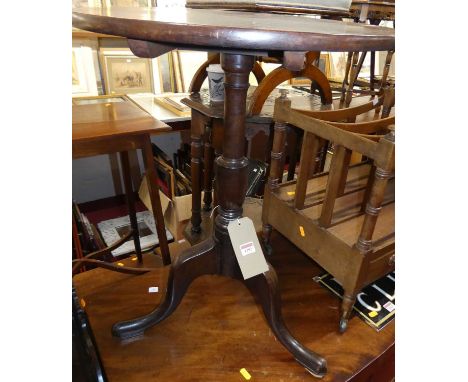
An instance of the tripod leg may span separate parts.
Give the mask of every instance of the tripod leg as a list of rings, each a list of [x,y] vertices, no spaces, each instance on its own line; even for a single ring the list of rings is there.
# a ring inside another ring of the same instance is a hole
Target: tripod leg
[[[114,324],[112,330],[113,335],[125,339],[142,335],[145,330],[160,322],[169,316],[177,307],[181,301],[188,287],[194,279],[202,275],[216,273],[216,252],[214,246],[214,241],[210,238],[195,246],[181,253],[180,255],[171,266],[167,284],[166,294],[158,307],[148,314],[138,318]]]
[[[281,313],[281,302],[278,284],[278,280],[274,270],[270,265],[268,271],[244,281],[251,292],[261,304],[267,321],[270,327],[277,338],[283,345],[295,358],[298,362],[314,375],[318,377],[324,376],[327,370],[326,360],[317,354],[305,347],[294,338],[285,325]]]

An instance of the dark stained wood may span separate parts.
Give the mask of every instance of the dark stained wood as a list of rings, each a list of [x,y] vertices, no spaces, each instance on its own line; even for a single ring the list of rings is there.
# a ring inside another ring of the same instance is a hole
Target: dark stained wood
[[[120,274],[100,269],[92,270],[75,276],[74,282],[79,298],[85,299],[85,308],[109,382],[177,381],[236,382],[244,380],[238,371],[245,367],[252,376],[252,381],[281,381],[304,382],[316,380],[275,340],[264,318],[259,315],[253,298],[241,282],[216,276],[202,276],[192,283],[178,309],[169,319],[146,331],[144,337],[130,342],[121,342],[111,336],[111,327],[116,321],[144,314],[160,303],[165,288],[169,269],[165,266],[140,276]],[[276,253],[268,259],[278,272],[284,319],[289,329],[308,347],[315,349],[327,358],[329,369],[323,381],[367,382],[371,381],[390,382],[394,374],[394,343],[395,323],[391,322],[383,331],[377,332],[357,317],[351,319],[345,336],[336,332],[340,301],[337,297],[313,281],[314,276],[320,275],[323,271],[286,239],[275,232],[271,240]],[[158,260],[157,256],[144,254],[144,264],[150,264]],[[184,245],[179,249],[170,243],[174,263]],[[158,286],[160,293],[147,293],[150,286]],[[137,261],[123,260],[124,265],[133,266]]]
[[[270,51],[352,51],[375,50],[394,50],[394,31],[388,28],[378,28],[371,26],[347,23],[331,20],[323,20],[291,15],[265,14],[235,11],[190,9],[182,9],[177,12],[167,9],[154,8],[150,9],[113,7],[109,9],[93,8],[78,8],[73,11],[73,26],[86,30],[126,37],[131,39],[149,41],[168,44],[178,47],[221,50],[238,49],[248,50],[259,53]]]
[[[199,92],[203,83],[207,77],[207,73],[206,70],[210,64],[220,64],[220,54],[214,54],[208,58],[206,62],[205,62],[198,68],[191,81],[188,92],[190,93],[195,92]],[[252,71],[258,83],[262,81],[265,76],[265,74],[262,68],[258,62],[255,62]]]
[[[204,204],[203,209],[207,211],[211,210],[212,198],[213,183],[214,155],[214,149],[211,142],[212,132],[212,128],[211,124],[207,124],[205,128],[204,138],[203,167],[203,182],[204,196],[203,200]]]
[[[206,123],[209,123],[209,120],[199,112],[192,110],[191,129],[191,167],[192,189],[192,215],[191,219],[192,227],[192,232],[199,233],[201,229],[200,225],[201,223],[201,182],[202,178],[201,167],[202,153],[203,149],[202,142],[202,136],[204,133]]]
[[[192,135],[199,142],[199,137],[204,136],[204,173],[205,209],[209,208],[210,191],[213,178],[210,171],[206,171],[206,165],[211,170],[211,162],[214,156],[213,148],[221,154],[224,134],[224,102],[211,103],[207,90],[192,94],[181,101],[192,108]],[[265,77],[260,87],[250,86],[247,92],[247,106],[250,110],[246,121],[249,127],[256,133],[269,129],[272,122],[274,100],[280,91],[264,84],[272,79],[270,75]],[[200,242],[205,235],[202,231],[200,204],[199,200],[201,193],[198,185],[200,175],[199,152],[195,150],[195,162],[192,166],[192,176],[197,179],[192,185],[192,213],[190,231],[185,230],[185,236],[192,244]],[[308,107],[314,109],[324,108],[328,109],[334,105],[322,105],[319,98],[308,93],[296,90],[291,90],[293,102],[298,107]],[[293,178],[296,160],[297,139],[290,139],[297,136],[297,130],[291,130],[288,136],[289,140],[288,144],[290,163],[289,175]],[[303,73],[322,73],[310,65],[302,72],[291,72],[283,67],[281,72],[294,77]],[[263,150],[264,155],[257,159],[268,162],[271,146]],[[324,92],[327,102],[332,103],[331,92],[328,86],[328,92]],[[252,104],[255,112],[259,114],[256,110],[261,111],[261,115],[252,115]],[[207,126],[211,126],[210,138],[207,137]],[[310,63],[311,58],[319,54],[308,54]],[[257,97],[263,95],[270,91],[269,97]],[[329,81],[323,76],[326,86]],[[280,84],[273,81],[270,85]],[[206,145],[209,138],[210,144]],[[282,160],[284,165],[285,155]],[[259,88],[263,90],[258,92]]]

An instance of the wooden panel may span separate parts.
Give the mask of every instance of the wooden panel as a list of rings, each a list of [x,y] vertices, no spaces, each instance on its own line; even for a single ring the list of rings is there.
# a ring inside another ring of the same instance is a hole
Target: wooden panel
[[[319,174],[308,180],[307,184],[306,193],[305,206],[315,204],[323,200],[325,189],[328,179],[328,172],[326,173]],[[360,163],[349,168],[347,180],[347,186],[344,192],[350,192],[361,187],[365,186],[367,177],[370,170],[370,164]],[[296,183],[297,182],[293,181],[281,185],[277,192],[277,196],[282,200],[286,202],[291,202],[294,198]]]
[[[357,274],[363,257],[357,252],[330,233],[324,228],[318,227],[318,225],[302,213],[302,211],[298,212],[292,207],[277,199],[275,195],[271,194],[269,204],[267,221],[278,231],[326,270],[346,285],[347,276]],[[333,252],[333,256],[329,255]]]
[[[379,214],[372,239],[376,247],[380,247],[395,241],[395,202],[383,206]],[[360,233],[364,219],[364,215],[360,215],[347,220],[343,217],[341,222],[329,228],[327,230],[340,239],[348,245],[352,246],[356,243]],[[347,214],[352,215],[355,209],[342,209],[343,215]],[[356,210],[360,210],[360,203],[355,206]]]
[[[392,271],[395,267],[395,263],[391,259],[395,254],[395,250],[394,245],[390,245],[385,249],[383,250],[381,255],[374,259],[370,260],[366,273],[364,277],[364,284],[372,282],[387,274]]]

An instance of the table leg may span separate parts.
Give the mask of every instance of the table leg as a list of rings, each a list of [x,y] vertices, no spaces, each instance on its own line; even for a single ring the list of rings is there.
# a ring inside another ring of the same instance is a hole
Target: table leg
[[[130,166],[129,161],[128,151],[121,151],[120,154],[125,191],[126,199],[127,206],[130,220],[130,223],[133,234],[132,234],[134,242],[135,250],[139,263],[142,263],[142,257],[140,241],[138,225],[136,216],[135,203],[133,191]]]
[[[155,168],[151,145],[150,137],[146,136],[144,139],[144,146],[142,151],[144,159],[147,179],[147,184],[151,202],[157,233],[159,240],[159,245],[162,256],[163,264],[167,265],[171,263],[170,253],[167,241],[166,232],[162,210],[158,187],[157,186],[157,181],[158,177]]]
[[[177,307],[181,301],[188,287],[193,280],[202,275],[216,273],[216,264],[215,251],[213,239],[210,238],[186,250],[180,254],[171,266],[165,294],[159,306],[147,315],[130,320],[117,323],[113,325],[112,331],[113,335],[125,339],[141,336],[145,330],[160,322],[169,316]]]

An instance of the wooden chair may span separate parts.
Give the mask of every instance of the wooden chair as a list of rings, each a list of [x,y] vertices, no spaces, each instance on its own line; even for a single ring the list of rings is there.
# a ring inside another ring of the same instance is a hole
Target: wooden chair
[[[276,100],[274,116],[275,126],[270,175],[265,191],[262,216],[264,241],[267,247],[273,226],[334,277],[343,286],[344,294],[341,310],[340,331],[345,331],[357,294],[361,289],[394,269],[395,253],[394,218],[394,117],[386,117],[373,121],[354,123],[321,121],[303,112],[291,109],[291,101],[284,95]],[[278,180],[281,173],[280,163],[284,148],[284,133],[288,123],[305,130],[298,180],[279,184]],[[331,141],[335,147],[330,171],[310,176],[321,140]],[[359,152],[366,160],[351,166],[349,161],[352,152]],[[392,98],[391,93],[385,107],[385,115]]]

